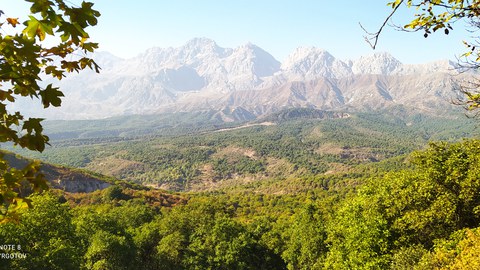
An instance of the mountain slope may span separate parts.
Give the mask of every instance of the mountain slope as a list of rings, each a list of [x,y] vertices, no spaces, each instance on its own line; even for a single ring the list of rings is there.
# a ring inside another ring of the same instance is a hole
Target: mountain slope
[[[177,48],[152,48],[132,59],[121,59],[107,53],[101,53],[93,57],[104,67],[101,74],[90,72],[72,75],[59,83],[66,96],[60,109],[46,110],[32,106],[28,101],[19,101],[16,105],[28,113],[55,119],[77,119],[102,118],[119,115],[212,111],[218,112],[219,118],[227,121],[248,120],[287,108],[305,107],[323,110],[356,111],[378,110],[400,105],[425,112],[435,113],[449,111],[452,107],[449,102],[457,96],[452,90],[459,87],[452,79],[452,74],[456,74],[454,80],[468,78],[472,74],[457,74],[451,62],[443,61],[419,65],[404,65],[388,53],[381,53],[346,62],[337,59],[325,50],[314,48],[297,48],[282,64],[267,52],[255,45],[249,43],[232,49],[219,47],[212,39],[196,38]]]
[[[107,188],[112,184],[105,180],[83,171],[73,169],[69,169],[65,167],[52,165],[53,164],[43,163],[40,169],[47,179],[49,187],[62,190],[66,192],[75,193],[87,193]],[[14,154],[2,151],[0,152],[12,167],[17,168],[23,168],[28,164],[29,160]]]

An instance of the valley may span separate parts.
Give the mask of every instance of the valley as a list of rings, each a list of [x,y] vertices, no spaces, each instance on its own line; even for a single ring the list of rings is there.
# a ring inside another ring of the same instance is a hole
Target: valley
[[[45,126],[53,139],[50,146],[42,154],[13,148],[9,149],[28,157],[40,159],[50,163],[85,169],[122,180],[172,191],[212,191],[226,188],[230,185],[242,187],[241,183],[248,185],[276,180],[281,182],[286,179],[341,175],[356,172],[358,166],[372,165],[408,154],[414,150],[421,149],[431,140],[455,141],[475,134],[473,121],[461,116],[450,119],[419,114],[406,116],[390,113],[358,113],[345,115],[301,108],[287,110],[265,117],[270,122],[227,124],[215,122],[197,128],[182,114],[183,121],[178,120],[175,125],[161,126],[157,128],[149,127],[132,129],[128,120],[122,121],[116,118],[83,122],[93,129],[80,135],[73,133],[67,138],[63,131],[69,128],[70,122],[46,122]],[[100,126],[115,126],[111,131]]]
[[[44,123],[51,137],[50,146],[42,153],[7,147],[19,154],[63,166],[43,165],[51,183],[51,191],[29,197],[36,208],[20,210],[22,226],[16,226],[12,223],[0,224],[0,238],[12,242],[43,244],[35,247],[25,246],[25,251],[41,265],[77,268],[81,265],[92,265],[98,257],[116,267],[128,269],[203,269],[220,267],[246,269],[325,269],[363,266],[367,261],[383,269],[397,269],[391,265],[409,266],[413,262],[398,257],[405,252],[410,257],[417,253],[413,263],[431,265],[441,260],[443,251],[458,248],[463,252],[471,252],[461,244],[477,236],[478,218],[469,219],[478,199],[470,190],[478,190],[478,140],[469,138],[478,136],[475,120],[462,116],[445,118],[400,111],[341,114],[302,108],[291,108],[266,117],[269,121],[230,123],[212,122],[205,118],[206,125],[191,125],[200,117],[186,114],[163,116],[164,125],[154,121],[142,131],[132,119],[147,119],[154,116],[131,116],[89,121],[56,121]],[[59,179],[66,179],[76,172],[86,176],[71,179],[78,186],[92,176],[108,186],[85,192],[58,187]],[[30,262],[23,260],[11,260],[0,269],[31,267]],[[78,123],[87,128],[85,132],[64,132]],[[63,241],[63,253],[57,259],[55,245]],[[456,262],[458,255],[442,261],[444,265]],[[449,240],[450,234],[459,235],[461,241]],[[45,226],[41,233],[35,229],[39,222]],[[439,239],[447,239],[444,245],[432,244]],[[359,261],[344,260],[343,256],[363,259]],[[120,260],[128,255],[131,260]],[[54,259],[43,260],[47,255]]]

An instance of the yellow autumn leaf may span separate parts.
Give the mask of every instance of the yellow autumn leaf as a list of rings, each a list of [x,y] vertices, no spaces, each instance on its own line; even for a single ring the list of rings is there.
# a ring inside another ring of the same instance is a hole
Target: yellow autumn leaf
[[[14,27],[16,27],[17,24],[19,24],[18,19],[19,18],[8,18],[6,19],[8,23]]]

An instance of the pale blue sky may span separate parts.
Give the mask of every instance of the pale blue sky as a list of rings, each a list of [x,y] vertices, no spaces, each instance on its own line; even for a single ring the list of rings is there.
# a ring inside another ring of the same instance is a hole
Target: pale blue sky
[[[341,1],[307,0],[139,0],[132,1],[120,0],[93,0],[95,6],[102,14],[98,25],[90,30],[92,41],[100,43],[101,50],[107,51],[124,58],[132,57],[151,47],[178,47],[194,37],[205,37],[214,39],[220,47],[234,47],[250,42],[263,48],[281,61],[298,46],[313,46],[325,49],[340,59],[354,59],[374,52],[363,39],[364,32],[357,23],[361,22],[368,30],[376,31],[391,10],[385,4],[391,0],[370,0],[366,1],[348,0]],[[440,33],[425,39],[422,33],[410,33],[400,32],[390,27],[386,28],[379,42],[378,51],[387,51],[404,63],[417,63],[443,59],[453,59],[464,52],[463,39],[467,39],[469,34],[458,25],[448,37]],[[0,7],[8,16],[19,17],[25,16],[24,1],[18,0],[0,0]],[[394,18],[393,22],[402,26],[415,10],[400,12]],[[77,4],[79,0],[70,0]]]

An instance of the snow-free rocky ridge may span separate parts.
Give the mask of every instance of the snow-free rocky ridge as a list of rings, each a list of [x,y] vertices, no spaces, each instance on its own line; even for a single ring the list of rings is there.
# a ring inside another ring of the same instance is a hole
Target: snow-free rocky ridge
[[[405,65],[387,53],[377,53],[354,60],[342,61],[323,49],[312,47],[297,48],[281,63],[266,51],[251,43],[234,48],[221,48],[212,39],[196,38],[177,48],[152,48],[131,59],[121,59],[107,52],[96,53],[93,57],[102,68],[100,75],[90,71],[71,75],[58,83],[65,95],[61,108],[44,110],[40,107],[31,106],[28,101],[21,100],[14,105],[29,114],[44,116],[50,119],[93,119],[120,115],[213,110],[221,113],[224,121],[244,120],[261,116],[292,107],[303,107],[339,111],[359,111],[385,109],[399,105],[424,112],[436,113],[452,107],[451,100],[455,98],[459,80],[471,74],[456,74],[453,62],[441,61],[417,65]]]

